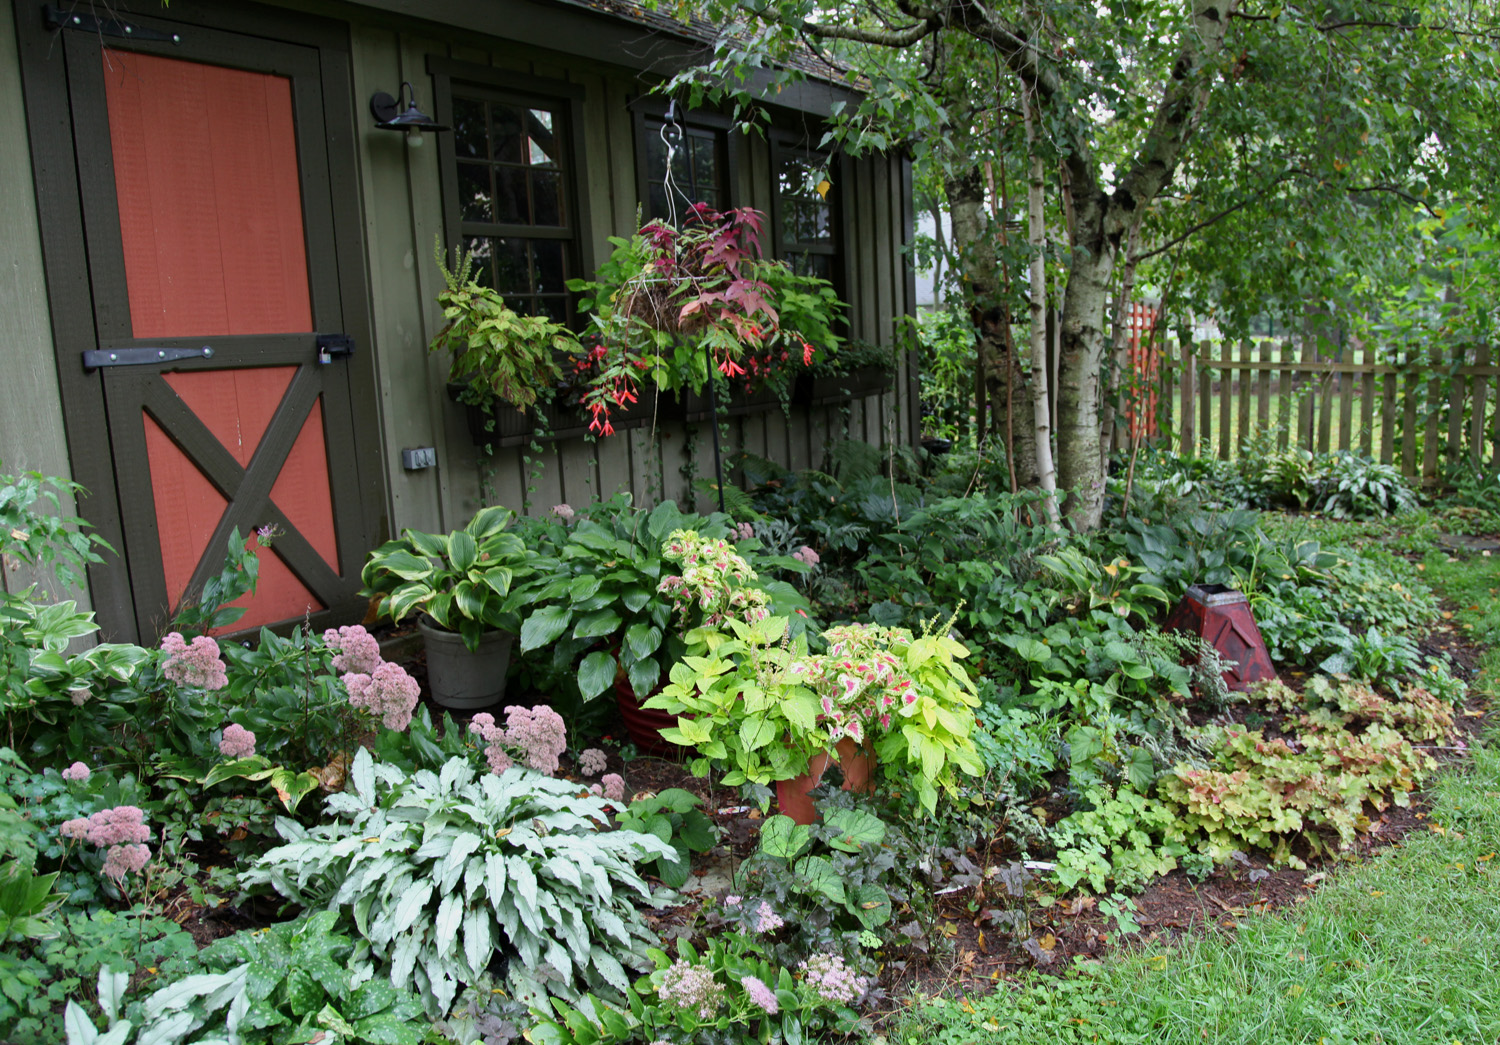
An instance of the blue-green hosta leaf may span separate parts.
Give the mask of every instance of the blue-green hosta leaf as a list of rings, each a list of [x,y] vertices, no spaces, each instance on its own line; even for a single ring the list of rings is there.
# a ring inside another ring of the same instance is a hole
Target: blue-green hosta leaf
[[[571,609],[565,605],[547,606],[528,616],[522,625],[520,635],[520,647],[524,653],[553,643],[563,634],[572,619]]]
[[[581,695],[586,700],[590,700],[604,692],[614,682],[617,664],[610,652],[596,651],[588,654],[581,663],[577,673],[577,681]]]

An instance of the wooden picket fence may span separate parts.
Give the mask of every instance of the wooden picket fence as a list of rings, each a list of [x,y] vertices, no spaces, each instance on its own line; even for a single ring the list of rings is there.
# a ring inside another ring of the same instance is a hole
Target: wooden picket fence
[[[1377,362],[1374,350],[1332,345],[1309,338],[1162,345],[1132,354],[1132,367],[1140,376],[1127,383],[1127,416],[1155,409],[1149,441],[1229,459],[1252,447],[1262,450],[1298,447],[1314,452],[1351,451],[1398,466],[1406,476],[1430,485],[1439,479],[1440,465],[1455,469],[1465,457],[1477,468],[1500,463],[1500,366],[1492,365],[1490,347],[1433,347],[1423,366],[1413,357]],[[1137,424],[1115,426],[1115,447],[1125,446]]]

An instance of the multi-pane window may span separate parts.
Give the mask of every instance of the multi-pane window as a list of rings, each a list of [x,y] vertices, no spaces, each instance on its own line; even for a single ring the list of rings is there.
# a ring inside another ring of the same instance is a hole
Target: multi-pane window
[[[777,231],[779,253],[796,271],[834,281],[838,249],[831,187],[825,183],[828,158],[815,153],[780,151],[777,157],[777,183],[779,227]]]
[[[576,224],[569,205],[571,171],[561,110],[531,101],[509,100],[499,95],[461,93],[455,84],[452,101],[459,229],[464,247],[473,251],[476,261],[475,280],[498,291],[518,313],[545,315],[563,324],[572,320],[572,304],[565,283],[574,274],[572,252]]]
[[[679,220],[689,204],[702,203],[721,211],[727,206],[725,145],[722,132],[694,127],[683,128],[671,153],[670,184],[667,179],[669,147],[663,133],[664,122],[648,118],[644,122],[646,205],[645,219],[670,219],[673,203]]]

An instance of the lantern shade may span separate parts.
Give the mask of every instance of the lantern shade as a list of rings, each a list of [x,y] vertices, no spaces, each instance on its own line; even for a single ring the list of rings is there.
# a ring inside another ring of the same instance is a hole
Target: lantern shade
[[[1166,630],[1191,632],[1212,645],[1224,659],[1236,665],[1224,673],[1224,680],[1229,690],[1243,692],[1256,682],[1273,679],[1277,676],[1244,593],[1221,585],[1195,585],[1188,588],[1185,596],[1172,611],[1166,623]]]

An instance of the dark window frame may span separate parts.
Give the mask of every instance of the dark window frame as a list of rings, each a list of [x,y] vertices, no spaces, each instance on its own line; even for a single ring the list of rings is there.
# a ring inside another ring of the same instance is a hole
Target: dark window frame
[[[805,138],[784,133],[772,133],[769,138],[770,154],[771,199],[770,230],[773,257],[790,262],[799,254],[816,254],[829,257],[829,281],[841,299],[846,300],[848,250],[848,231],[845,226],[843,199],[848,170],[842,155],[810,147]],[[826,244],[803,241],[790,245],[785,242],[783,234],[786,216],[780,181],[780,172],[784,161],[792,156],[817,157],[826,166],[831,186],[828,196],[830,234]]]
[[[583,125],[585,90],[581,85],[520,74],[501,69],[429,55],[427,66],[434,83],[434,109],[438,122],[453,127],[453,94],[551,110],[565,123],[558,138],[562,146],[562,200],[565,223],[560,226],[464,222],[458,182],[458,160],[453,132],[437,132],[445,245],[451,249],[469,235],[562,242],[573,261],[563,272],[566,279],[590,276],[595,269],[588,196],[583,187],[589,184]],[[573,295],[569,295],[569,310],[575,324],[581,321],[572,308]],[[483,225],[482,229],[465,232],[468,225]]]
[[[734,132],[733,121],[717,113],[695,110],[677,119],[686,132],[715,135],[719,160],[723,163],[724,173],[723,196],[719,210],[729,210],[739,206],[740,186],[741,136]],[[648,170],[647,144],[649,135],[659,133],[650,124],[665,122],[667,105],[662,99],[652,96],[635,100],[629,106],[632,114],[635,145],[636,194],[642,223],[650,220],[649,186],[654,182]]]

